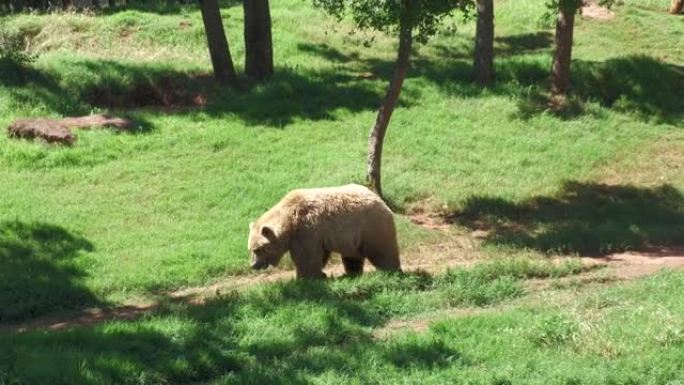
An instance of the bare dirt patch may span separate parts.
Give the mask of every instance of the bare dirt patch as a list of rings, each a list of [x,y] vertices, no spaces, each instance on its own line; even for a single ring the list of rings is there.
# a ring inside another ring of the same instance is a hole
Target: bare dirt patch
[[[684,269],[684,247],[654,247],[640,251],[634,251],[612,254],[598,260],[598,263],[605,263],[613,270],[619,279],[633,279],[653,274],[664,268],[675,268]]]
[[[586,1],[586,5],[582,7],[581,13],[582,17],[586,18],[606,21],[607,20],[612,20],[615,16],[614,12],[607,8],[599,5],[597,1],[592,0],[587,2]]]
[[[443,216],[432,213],[425,212],[421,210],[413,212],[409,216],[409,218],[412,223],[429,229],[436,230],[444,230],[449,229],[449,224],[444,220]]]
[[[407,204],[404,212],[408,219],[414,224],[433,230],[447,230],[450,228],[449,223],[445,220],[444,215],[440,212],[440,208],[437,201],[431,198],[427,198],[413,202]]]

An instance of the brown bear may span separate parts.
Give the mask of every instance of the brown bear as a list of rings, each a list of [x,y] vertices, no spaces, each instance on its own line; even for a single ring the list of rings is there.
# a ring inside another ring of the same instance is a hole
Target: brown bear
[[[337,187],[293,190],[254,223],[250,224],[248,246],[252,259],[252,268],[258,270],[277,265],[284,254],[289,251],[295,266],[297,278],[324,278],[323,269],[330,257],[331,252],[338,252],[341,256],[345,271],[349,275],[358,275],[362,273],[366,257],[377,269],[387,271],[400,271],[399,251],[393,214],[386,204],[372,191],[362,185],[350,184]]]

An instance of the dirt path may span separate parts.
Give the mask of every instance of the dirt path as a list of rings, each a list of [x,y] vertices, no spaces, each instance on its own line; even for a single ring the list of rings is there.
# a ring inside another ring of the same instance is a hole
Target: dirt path
[[[663,268],[677,268],[684,269],[684,247],[660,247],[658,248],[652,248],[637,252],[627,252],[614,254],[601,258],[595,259],[593,263],[600,263],[609,265],[615,273],[617,278],[625,280],[638,278],[655,273]]]
[[[684,247],[677,248],[656,248],[639,252],[629,252],[612,254],[603,258],[581,258],[584,263],[590,265],[604,265],[606,269],[594,270],[582,274],[565,277],[553,283],[577,284],[578,282],[583,286],[587,284],[611,284],[617,282],[635,279],[656,273],[663,268],[684,269]],[[383,326],[373,330],[373,337],[380,340],[387,339],[397,334],[408,332],[422,332],[428,330],[433,323],[449,318],[465,317],[482,314],[500,313],[522,305],[536,304],[541,300],[548,301],[546,291],[552,286],[552,281],[545,279],[527,281],[526,288],[532,295],[522,297],[507,303],[491,307],[449,308],[435,311],[404,319],[393,319]],[[556,296],[570,296],[567,292],[554,294]]]
[[[113,308],[93,308],[74,313],[55,314],[18,324],[0,325],[0,332],[22,332],[36,330],[63,330],[74,326],[93,325],[108,321],[121,320],[134,320],[160,307],[163,301],[150,301],[124,305]],[[583,263],[605,265],[609,273],[615,276],[616,280],[629,280],[652,274],[663,268],[684,268],[684,246],[674,248],[655,248],[637,252],[628,252],[609,255],[601,258],[581,258]],[[408,272],[421,270],[432,274],[438,274],[451,267],[466,266],[477,261],[479,254],[473,241],[464,237],[449,240],[449,242],[434,244],[413,250],[404,256],[404,270]],[[168,293],[164,297],[173,302],[200,304],[223,293],[244,289],[258,284],[284,281],[294,278],[294,272],[275,269],[267,272],[227,278],[210,285],[186,288]],[[325,271],[329,277],[338,277],[344,274],[340,261],[336,261]],[[385,328],[392,329],[402,328],[401,321],[396,325],[391,323]],[[456,311],[468,313],[468,309],[450,309]],[[543,290],[544,285],[540,285],[539,290]],[[460,243],[455,246],[454,241]]]
[[[123,320],[134,320],[158,308],[166,301],[200,304],[221,294],[244,289],[261,284],[285,281],[295,278],[294,270],[278,268],[242,276],[232,276],[204,286],[189,287],[166,293],[161,300],[141,300],[112,308],[91,308],[76,312],[56,313],[21,323],[0,325],[0,332],[23,332],[37,330],[63,330],[75,326],[94,325],[108,321]],[[466,266],[475,262],[479,255],[475,249],[477,244],[463,237],[457,237],[444,242],[418,247],[403,256],[403,269],[408,272],[420,270],[433,274],[445,270],[450,267]],[[334,257],[325,271],[328,277],[341,277],[344,271],[340,261]],[[375,270],[372,266],[366,265],[366,271],[371,272]]]

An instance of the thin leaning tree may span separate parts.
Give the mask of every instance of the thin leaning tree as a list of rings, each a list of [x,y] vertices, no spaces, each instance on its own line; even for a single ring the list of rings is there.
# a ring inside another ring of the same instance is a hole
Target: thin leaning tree
[[[557,11],[555,35],[555,49],[553,62],[551,70],[551,92],[554,97],[563,97],[567,94],[570,84],[570,67],[572,55],[573,40],[575,20],[576,13],[581,9],[584,0],[552,0],[547,2],[547,6],[550,11]]]
[[[340,20],[349,14],[359,29],[370,29],[395,34],[398,38],[398,50],[393,73],[384,99],[379,107],[376,119],[369,136],[369,146],[367,164],[367,179],[370,188],[383,198],[381,179],[381,165],[384,139],[410,65],[411,50],[414,40],[424,43],[437,32],[437,28],[442,19],[458,10],[468,12],[473,4],[471,0],[314,0],[314,4]]]
[[[573,40],[576,14],[582,9],[587,0],[547,0],[546,5],[548,12],[544,17],[547,18],[551,15],[556,14],[555,41],[555,48],[553,62],[551,70],[551,95],[562,100],[568,93],[570,89],[571,67]],[[617,0],[599,0],[597,4],[607,7],[611,7]]]

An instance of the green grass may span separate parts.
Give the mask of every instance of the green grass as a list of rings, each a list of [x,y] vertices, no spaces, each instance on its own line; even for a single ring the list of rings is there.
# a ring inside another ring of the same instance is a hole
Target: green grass
[[[629,185],[621,186],[586,183],[569,182],[564,185],[555,197],[536,197],[519,202],[510,202],[497,197],[474,197],[467,200],[460,211],[452,214],[456,222],[473,229],[482,228],[489,229],[493,234],[485,243],[535,249],[545,252],[568,253],[579,253],[585,255],[599,255],[624,250],[634,249],[651,244],[667,245],[680,243],[684,232],[684,204],[680,191],[670,185],[665,185],[648,188]]]
[[[446,383],[574,383],[591,384],[620,383],[661,383],[682,380],[684,351],[684,303],[681,295],[671,295],[684,289],[684,274],[671,272],[611,288],[599,286],[547,293],[542,302],[530,301],[434,321],[426,332],[397,331],[380,340],[373,333],[398,317],[409,320],[431,310],[449,307],[441,294],[444,289],[482,290],[482,285],[453,286],[451,278],[422,275],[377,275],[324,282],[291,282],[266,285],[241,293],[227,294],[202,306],[174,305],[138,321],[110,323],[60,332],[34,332],[0,335],[0,384],[150,384],[202,382],[210,384],[309,383]],[[454,276],[475,278],[502,270],[494,275],[519,282],[516,276],[561,275],[573,271],[572,263],[558,267],[500,263],[449,273]],[[500,288],[495,296],[504,301],[512,297]]]
[[[0,77],[0,127],[19,117],[63,116],[110,109],[138,120],[141,128],[130,135],[103,131],[80,131],[74,148],[62,148],[0,138],[0,263],[11,268],[0,270],[1,285],[10,288],[0,297],[1,321],[27,319],[56,310],[111,303],[247,272],[246,226],[290,189],[363,181],[367,133],[391,71],[395,41],[379,34],[369,49],[359,43],[368,35],[348,35],[350,25],[338,24],[304,2],[289,0],[272,5],[277,73],[271,82],[240,93],[217,89],[206,76],[210,71],[199,12],[195,7],[143,7],[92,16],[76,14],[2,16],[0,23],[27,38],[29,50],[39,58],[27,68],[4,63]],[[497,85],[483,92],[471,84],[472,23],[444,30],[427,46],[419,47],[384,147],[384,190],[400,212],[411,205],[423,205],[451,216],[466,212],[473,218],[486,218],[488,254],[499,254],[498,248],[562,254],[594,253],[681,242],[684,203],[682,179],[658,181],[655,185],[602,187],[601,170],[624,161],[665,137],[674,144],[671,150],[681,155],[682,142],[684,55],[681,49],[682,23],[663,12],[630,4],[617,8],[615,21],[579,20],[573,66],[574,108],[563,116],[549,113],[541,103],[550,64],[551,34],[538,25],[540,1],[501,1],[497,7]],[[243,59],[241,6],[224,6],[224,20],[238,68]],[[398,218],[400,237],[404,251],[440,237]],[[185,103],[199,93],[208,99],[204,108],[162,108],[130,109],[132,104],[160,104],[167,95],[173,103]],[[456,232],[478,227],[480,222],[455,222]],[[34,285],[26,272],[52,278]],[[638,170],[651,170],[648,162]]]

